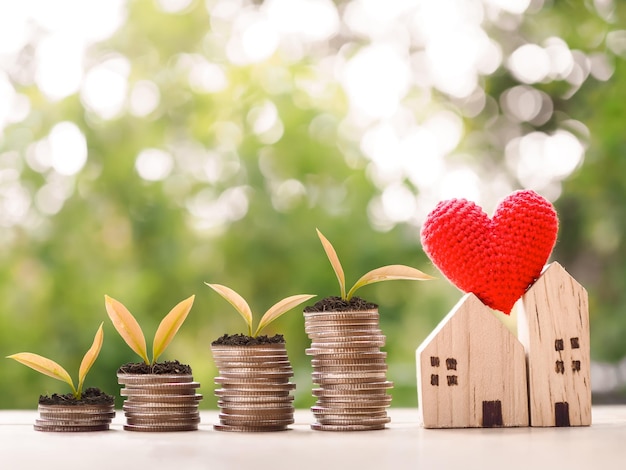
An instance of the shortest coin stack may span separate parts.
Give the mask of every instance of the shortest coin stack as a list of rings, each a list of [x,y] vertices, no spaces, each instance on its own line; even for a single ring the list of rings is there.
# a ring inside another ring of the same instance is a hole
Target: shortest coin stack
[[[126,387],[121,389],[120,395],[128,397],[123,406],[127,422],[123,430],[133,431],[154,432],[197,431],[200,420],[198,405],[203,396],[195,393],[201,384],[194,382],[192,375],[140,374],[118,374],[118,382]]]
[[[49,432],[78,432],[105,431],[109,429],[109,425],[115,416],[114,403],[102,405],[45,405],[39,404],[38,407],[40,418],[35,421],[34,430]]]
[[[316,405],[311,408],[317,422],[311,425],[312,429],[324,431],[360,431],[384,429],[389,420],[386,409],[390,406],[391,398],[386,391],[394,386],[387,378],[386,353],[379,350],[385,343],[385,337],[379,327],[379,314],[376,310],[345,312],[332,311],[316,312],[305,312],[305,329],[312,342],[305,354],[313,356],[312,363],[313,369],[312,380],[321,387],[313,389],[313,394],[317,399]]]
[[[237,346],[212,345],[211,349],[220,375],[215,378],[215,383],[222,387],[214,391],[218,399],[220,424],[214,426],[214,430],[237,432],[262,432],[287,430],[289,425],[294,423],[294,416],[293,396],[289,394],[296,386],[288,381],[294,374],[288,358],[284,343],[272,344]]]

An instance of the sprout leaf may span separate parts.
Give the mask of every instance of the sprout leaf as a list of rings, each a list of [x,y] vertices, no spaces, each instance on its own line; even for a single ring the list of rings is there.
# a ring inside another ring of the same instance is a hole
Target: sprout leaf
[[[266,326],[291,309],[315,296],[315,295],[302,294],[288,297],[278,302],[267,311],[260,320],[258,327],[254,335],[256,337]]]
[[[252,335],[252,312],[247,302],[237,293],[233,290],[223,285],[204,283],[213,289],[232,305],[244,319],[248,327],[248,331],[250,336]]]
[[[360,288],[366,285],[378,282],[390,280],[430,280],[435,278],[411,267],[403,265],[389,265],[378,268],[371,271],[362,276],[348,292],[346,300],[350,300],[356,291]]]
[[[130,348],[134,351],[143,359],[146,364],[150,364],[147,353],[145,338],[141,329],[137,321],[122,303],[106,295],[105,296],[105,302],[106,310],[115,328]]]
[[[77,392],[77,398],[80,398],[82,391],[85,378],[90,369],[93,365],[100,352],[103,342],[103,323],[101,323],[95,335],[93,343],[82,359],[79,369]]]
[[[153,363],[156,363],[157,359],[163,352],[176,334],[186,318],[192,307],[195,297],[194,295],[178,303],[162,320],[156,332],[153,343]]]
[[[341,298],[346,300],[345,275],[337,254],[333,246],[317,228],[316,230],[319,238],[334,271],[337,277],[340,287]]]
[[[26,352],[22,353],[19,353],[6,357],[15,360],[43,374],[64,382],[69,384],[74,394],[77,395],[76,389],[70,376],[66,370],[56,362],[36,354]]]

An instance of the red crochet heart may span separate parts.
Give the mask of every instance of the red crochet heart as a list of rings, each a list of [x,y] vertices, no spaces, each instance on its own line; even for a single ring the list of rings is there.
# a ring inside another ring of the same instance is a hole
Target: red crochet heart
[[[556,212],[551,203],[533,191],[525,190],[512,193],[499,204],[491,220],[476,203],[462,199],[453,199],[440,202],[428,216],[422,228],[421,239],[425,251],[432,261],[452,283],[465,292],[472,292],[484,303],[492,308],[508,314],[517,300],[539,276],[555,244],[558,230],[558,220]]]

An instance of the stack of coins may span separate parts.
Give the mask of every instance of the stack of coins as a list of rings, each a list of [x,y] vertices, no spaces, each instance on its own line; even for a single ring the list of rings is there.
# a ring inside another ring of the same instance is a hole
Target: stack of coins
[[[235,346],[213,345],[211,349],[220,375],[215,378],[215,383],[222,387],[215,390],[220,410],[220,423],[213,426],[215,430],[223,431],[246,432],[280,431],[287,430],[289,425],[294,423],[294,414],[293,397],[290,393],[296,386],[288,381],[293,375],[293,370],[289,361],[284,343],[255,345]]]
[[[196,393],[199,383],[193,381],[192,375],[131,374],[118,374],[118,382],[126,387],[121,389],[120,395],[128,397],[123,406],[127,423],[123,429],[130,431],[159,432],[190,431],[197,430],[200,419],[198,405],[203,396]]]
[[[321,312],[305,312],[305,329],[312,342],[306,354],[312,356],[312,380],[321,387],[313,389],[313,394],[318,400],[311,409],[318,422],[311,425],[312,429],[326,431],[359,431],[383,429],[390,420],[386,410],[391,402],[391,396],[386,391],[394,386],[387,378],[386,353],[379,350],[385,343],[385,337],[379,327],[379,314],[377,310],[348,312],[325,311]]]
[[[79,432],[102,431],[108,430],[111,422],[115,416],[114,403],[101,405],[45,405],[39,404],[38,407],[40,418],[35,421],[34,430],[48,432]]]

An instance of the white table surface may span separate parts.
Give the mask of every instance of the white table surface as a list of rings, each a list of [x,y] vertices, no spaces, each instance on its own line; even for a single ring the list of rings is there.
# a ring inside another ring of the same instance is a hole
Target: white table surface
[[[290,431],[271,433],[229,433],[214,431],[211,425],[218,421],[217,411],[201,411],[202,423],[198,431],[174,433],[139,433],[123,431],[124,415],[119,410],[110,431],[91,433],[45,433],[32,430],[37,411],[0,411],[0,470],[40,469],[51,470],[146,469],[150,470],[167,469],[186,470],[231,468],[256,470],[271,469],[385,469],[389,468],[432,469],[565,469],[626,469],[626,406],[595,406],[593,410],[593,426],[580,428],[527,428],[428,430],[418,426],[417,409],[389,409],[392,420],[385,431],[351,432],[341,433],[312,431],[309,426],[314,418],[309,410],[296,410],[296,422]]]

